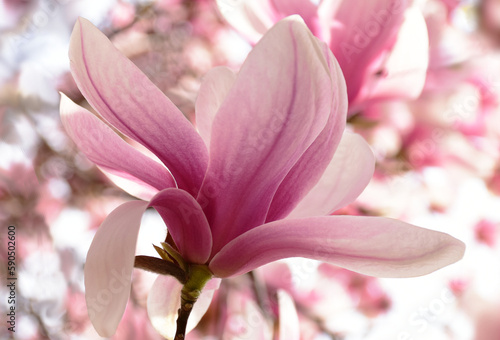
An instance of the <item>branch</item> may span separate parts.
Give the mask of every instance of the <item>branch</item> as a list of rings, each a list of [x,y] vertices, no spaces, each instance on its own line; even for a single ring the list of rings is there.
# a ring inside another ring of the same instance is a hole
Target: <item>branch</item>
[[[152,272],[163,275],[169,275],[175,277],[180,283],[185,284],[187,281],[187,274],[179,267],[175,264],[164,260],[159,258],[147,256],[140,255],[135,257],[134,267]]]

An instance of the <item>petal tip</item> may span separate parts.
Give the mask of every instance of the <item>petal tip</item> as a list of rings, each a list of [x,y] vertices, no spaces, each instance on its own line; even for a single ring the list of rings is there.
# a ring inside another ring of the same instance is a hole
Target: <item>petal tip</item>
[[[287,17],[282,20],[284,22],[293,22],[303,24],[304,26],[306,25],[304,20],[300,15],[296,14],[295,14]]]
[[[60,101],[60,105],[59,107],[61,119],[64,125],[65,122],[65,118],[73,114],[78,105],[74,103],[71,99],[61,92],[59,92],[60,96],[61,96]]]
[[[76,21],[75,24],[75,28],[78,27],[79,29],[83,26],[88,26],[95,27],[89,20],[80,16],[79,16]]]
[[[78,17],[76,21],[70,38],[69,51],[70,63],[75,59],[81,58],[82,50],[82,31],[96,31],[100,32],[89,20],[82,17]]]
[[[63,103],[66,103],[69,99],[64,93],[59,91],[58,94],[59,92],[60,98],[60,105],[63,105]]]
[[[456,254],[456,262],[460,260],[464,257],[466,249],[466,244],[462,241],[456,238],[453,247],[455,248]]]

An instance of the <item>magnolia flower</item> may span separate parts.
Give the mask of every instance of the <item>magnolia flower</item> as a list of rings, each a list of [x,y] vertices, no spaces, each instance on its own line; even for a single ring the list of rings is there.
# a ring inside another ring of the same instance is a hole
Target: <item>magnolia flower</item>
[[[153,286],[148,299],[148,312],[153,323],[167,339],[174,337],[177,309],[181,314],[191,309],[204,285],[208,282],[190,317],[192,327],[208,307],[216,282],[210,278],[225,278],[245,273],[272,261],[287,257],[305,257],[325,261],[368,275],[388,277],[406,277],[424,275],[459,260],[465,251],[463,243],[446,234],[424,229],[388,218],[352,216],[324,216],[353,201],[360,194],[370,179],[374,169],[374,156],[362,137],[344,131],[347,107],[346,87],[340,68],[328,47],[313,36],[299,17],[291,17],[278,22],[256,45],[237,74],[224,67],[215,68],[206,75],[196,102],[196,119],[198,132],[162,92],[109,42],[107,38],[85,19],[79,19],[72,34],[70,46],[71,69],[79,89],[105,122],[63,95],[61,101],[61,117],[67,132],[88,158],[123,186],[147,201],[130,201],[116,208],[98,229],[88,253],[85,269],[86,299],[91,321],[101,336],[111,336],[117,328],[128,301],[138,231],[142,215],[147,207],[155,207],[168,227],[168,236],[163,249],[157,248],[163,259],[150,258],[149,269],[174,276],[161,275]],[[110,126],[147,148],[154,156],[145,155],[120,138]]]
[[[417,8],[411,7],[412,0],[380,0],[364,1],[342,0],[322,0],[316,3],[309,0],[245,0],[237,1],[217,0],[219,10],[227,21],[231,25],[254,44],[274,23],[289,15],[298,14],[304,18],[305,22],[313,34],[328,44],[339,63],[346,80],[349,103],[349,112],[354,113],[368,103],[377,100],[392,98],[412,99],[418,97],[424,85],[428,63],[428,37],[425,21],[421,13]]]

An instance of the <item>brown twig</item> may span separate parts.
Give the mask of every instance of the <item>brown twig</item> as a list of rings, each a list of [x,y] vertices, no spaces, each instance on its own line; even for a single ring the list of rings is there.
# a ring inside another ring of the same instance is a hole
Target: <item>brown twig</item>
[[[185,272],[179,267],[175,264],[164,260],[159,258],[147,256],[140,255],[135,257],[134,267],[152,272],[163,275],[169,275],[175,277],[180,283],[185,284],[187,281],[187,276]]]
[[[177,325],[176,334],[174,340],[184,340],[185,336],[188,319],[193,307],[194,303],[187,301],[183,298],[181,298],[181,308],[179,308],[178,312]]]

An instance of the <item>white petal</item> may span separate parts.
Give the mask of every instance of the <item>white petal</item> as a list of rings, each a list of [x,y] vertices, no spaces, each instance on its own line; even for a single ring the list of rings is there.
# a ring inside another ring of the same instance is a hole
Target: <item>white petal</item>
[[[286,291],[282,290],[278,290],[277,295],[278,295],[279,311],[279,340],[300,340],[300,335],[299,320],[298,316],[293,299]]]
[[[147,300],[147,308],[149,317],[155,329],[164,337],[169,340],[175,338],[176,328],[176,322],[181,302],[181,296],[182,284],[172,277],[163,275],[158,277],[152,287]],[[220,279],[213,279],[207,283],[205,288],[195,304],[188,320],[186,334],[195,328],[208,309],[212,300],[214,294],[220,283]]]
[[[142,216],[149,202],[137,201],[132,201],[123,204],[117,208],[107,217],[99,228],[91,244],[87,257],[84,271],[87,308],[91,322],[98,333],[104,337],[109,337],[114,334],[123,315],[130,294],[131,282],[131,274],[133,269],[137,237]]]

